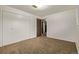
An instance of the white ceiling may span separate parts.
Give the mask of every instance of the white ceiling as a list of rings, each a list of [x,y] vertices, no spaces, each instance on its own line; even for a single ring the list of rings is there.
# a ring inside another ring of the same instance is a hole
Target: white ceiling
[[[78,6],[70,5],[44,5],[48,7],[41,9],[36,9],[31,6],[33,5],[8,5],[11,7],[22,10],[23,11],[28,12],[37,16],[42,17],[52,14],[58,12],[62,11],[76,8]]]

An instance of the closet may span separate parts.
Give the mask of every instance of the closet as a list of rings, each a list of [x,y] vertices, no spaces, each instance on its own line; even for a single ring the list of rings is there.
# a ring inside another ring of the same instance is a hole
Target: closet
[[[36,16],[33,15],[23,11],[16,9],[7,7],[5,8],[1,8],[0,11],[0,47],[15,43],[21,41],[32,38],[36,37]]]

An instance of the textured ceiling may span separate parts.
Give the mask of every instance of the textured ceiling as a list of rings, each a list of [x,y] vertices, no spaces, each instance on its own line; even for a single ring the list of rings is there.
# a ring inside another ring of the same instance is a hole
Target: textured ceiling
[[[42,17],[55,13],[60,12],[66,10],[73,9],[77,7],[78,6],[70,5],[44,5],[48,7],[44,8],[44,6],[42,9],[38,8],[38,9],[33,8],[32,5],[9,5],[9,7],[11,7],[22,10],[23,11],[28,12],[37,16]]]

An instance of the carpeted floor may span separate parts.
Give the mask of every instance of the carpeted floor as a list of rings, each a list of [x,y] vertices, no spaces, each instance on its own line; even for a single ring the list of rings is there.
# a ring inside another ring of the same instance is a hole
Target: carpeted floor
[[[0,53],[5,54],[76,54],[77,52],[76,46],[75,43],[61,40],[51,38],[45,37],[36,37],[38,38],[34,38],[26,40],[20,42],[5,46],[1,48],[0,49]]]

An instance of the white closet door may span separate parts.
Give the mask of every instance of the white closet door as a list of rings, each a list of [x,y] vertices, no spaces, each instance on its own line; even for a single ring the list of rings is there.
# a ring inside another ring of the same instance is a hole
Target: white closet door
[[[36,37],[36,17],[34,20],[34,16],[29,16],[29,38]]]
[[[28,16],[26,16],[18,14],[12,12],[6,11],[4,9],[3,14],[3,35],[4,37],[3,41],[3,45],[11,44],[17,42],[28,38],[29,32],[29,23],[28,25],[29,21]]]
[[[0,8],[0,47],[2,47],[2,12]]]

